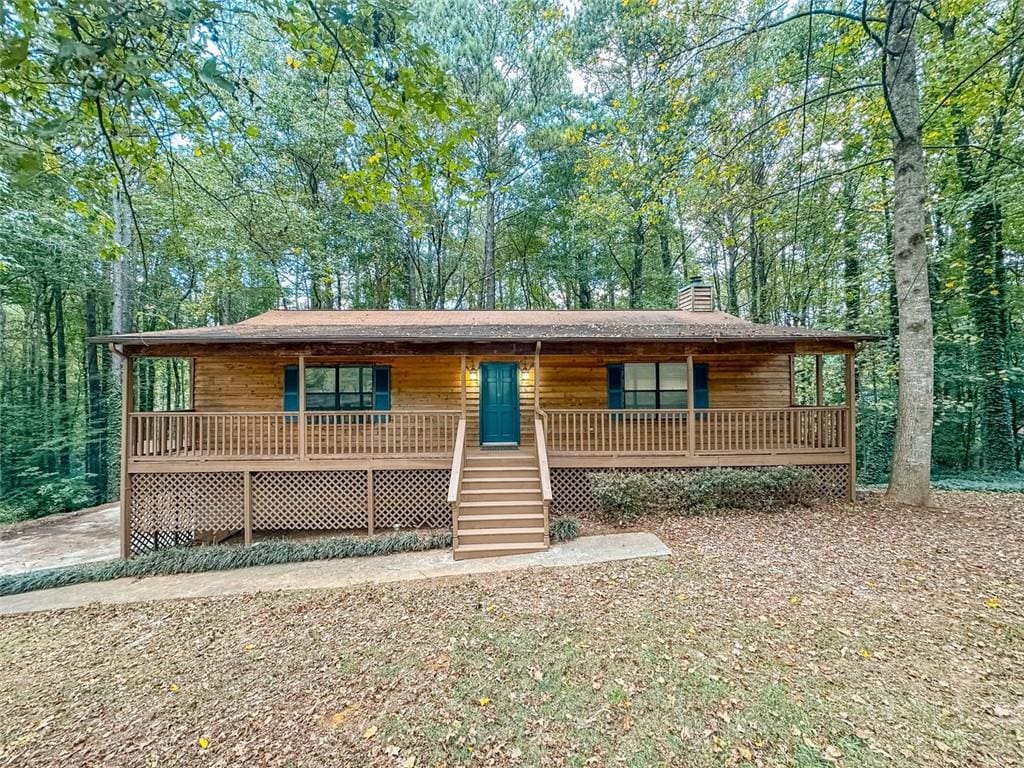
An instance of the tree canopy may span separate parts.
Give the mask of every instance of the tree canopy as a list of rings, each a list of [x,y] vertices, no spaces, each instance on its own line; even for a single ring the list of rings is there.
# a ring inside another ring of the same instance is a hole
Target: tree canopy
[[[269,308],[653,308],[674,306],[676,290],[692,274],[714,281],[722,309],[756,321],[879,332],[888,339],[861,353],[858,447],[862,478],[887,478],[895,440],[900,293],[895,260],[907,203],[921,216],[935,360],[933,462],[940,471],[1019,469],[1024,431],[1024,173],[1024,25],[1019,0],[771,4],[756,0],[376,0],[246,0],[72,0],[55,4],[13,0],[0,13],[0,507],[31,515],[110,497],[116,480],[119,361],[84,340],[94,333],[234,322]],[[893,47],[913,41],[924,193],[918,202],[897,194],[900,128],[893,109],[907,57]],[[175,366],[153,363],[140,382],[140,396],[154,406],[172,406],[187,385]]]

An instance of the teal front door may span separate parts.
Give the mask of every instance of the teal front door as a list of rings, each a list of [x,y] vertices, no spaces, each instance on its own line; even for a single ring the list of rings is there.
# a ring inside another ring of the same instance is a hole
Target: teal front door
[[[480,397],[480,444],[518,444],[520,439],[520,420],[518,378],[518,366],[514,363],[482,363],[480,367],[481,380]]]

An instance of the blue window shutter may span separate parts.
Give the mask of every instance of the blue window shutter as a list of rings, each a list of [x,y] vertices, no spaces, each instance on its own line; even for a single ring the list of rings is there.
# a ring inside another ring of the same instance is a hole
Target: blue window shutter
[[[624,407],[624,375],[623,364],[619,363],[607,365],[608,408],[613,409],[620,409]]]
[[[290,365],[285,367],[284,372],[284,396],[283,407],[285,411],[299,411],[299,377],[297,365]]]
[[[390,367],[384,366],[380,366],[373,369],[373,409],[381,411],[390,410],[391,401],[390,390]]]
[[[705,409],[709,407],[708,376],[708,364],[704,363],[695,363],[693,372],[694,386],[694,407],[700,409]]]

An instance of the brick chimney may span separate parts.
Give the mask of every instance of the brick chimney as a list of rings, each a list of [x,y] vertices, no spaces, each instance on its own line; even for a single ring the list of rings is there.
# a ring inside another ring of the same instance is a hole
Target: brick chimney
[[[710,312],[714,310],[714,294],[712,286],[704,282],[700,276],[691,277],[689,283],[678,292],[678,309],[693,312]]]

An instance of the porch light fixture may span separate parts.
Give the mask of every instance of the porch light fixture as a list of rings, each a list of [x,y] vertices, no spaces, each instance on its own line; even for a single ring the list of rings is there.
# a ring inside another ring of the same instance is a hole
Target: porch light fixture
[[[521,374],[521,377],[524,382],[528,380],[529,376],[529,372],[532,367],[530,363],[522,361],[519,366]]]

